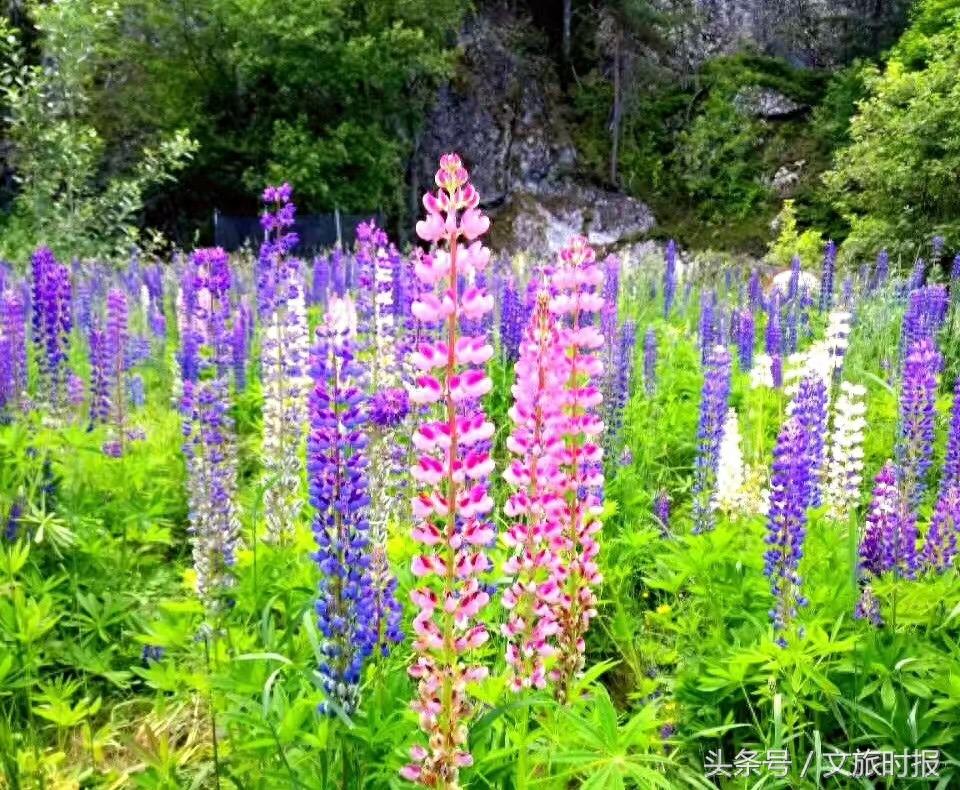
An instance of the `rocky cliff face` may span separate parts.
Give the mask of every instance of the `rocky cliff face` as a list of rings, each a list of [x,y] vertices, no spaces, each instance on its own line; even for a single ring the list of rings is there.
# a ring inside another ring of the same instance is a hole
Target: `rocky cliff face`
[[[663,7],[687,21],[677,29],[678,45],[689,65],[695,65],[711,55],[727,54],[751,47],[764,53],[784,58],[795,65],[809,67],[829,67],[844,63],[859,55],[874,53],[893,42],[902,28],[910,4],[909,0],[663,0]]]
[[[545,256],[559,248],[573,234],[584,234],[601,247],[647,232],[653,224],[652,214],[644,204],[629,197],[577,181],[575,174],[576,155],[563,115],[558,78],[553,61],[539,52],[540,47],[529,28],[509,15],[486,14],[475,17],[467,24],[461,38],[462,59],[455,79],[441,89],[421,139],[415,160],[419,182],[428,189],[440,154],[456,148],[471,169],[484,204],[496,219],[492,244],[505,251],[524,249]]]

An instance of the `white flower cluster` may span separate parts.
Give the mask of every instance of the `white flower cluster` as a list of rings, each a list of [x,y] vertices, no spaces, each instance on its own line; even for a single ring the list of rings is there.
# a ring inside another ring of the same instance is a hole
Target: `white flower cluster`
[[[846,519],[859,502],[864,464],[863,442],[866,425],[866,406],[863,400],[867,390],[862,386],[845,381],[840,384],[840,393],[834,405],[828,455],[825,498],[831,517],[840,520]]]
[[[829,395],[831,391],[834,376],[842,367],[849,340],[851,313],[841,310],[832,310],[828,317],[828,324],[824,339],[814,343],[804,351],[793,354],[787,359],[784,372],[785,390],[789,396],[795,394],[797,385],[801,379],[814,375],[824,381]]]
[[[300,448],[304,435],[303,428],[306,418],[306,400],[309,378],[307,374],[309,342],[305,303],[300,288],[296,296],[288,300],[268,318],[261,350],[261,360],[264,402],[262,454],[266,486],[264,494],[264,511],[268,531],[267,540],[283,543],[291,538],[303,504],[301,491]]]
[[[716,483],[716,504],[720,512],[731,513],[740,509],[741,492],[743,485],[743,459],[738,415],[734,408],[728,408],[718,453],[718,463]]]
[[[772,359],[767,353],[762,353],[755,356],[752,368],[750,370],[750,385],[751,389],[759,389],[763,388],[772,389],[774,385],[772,371]]]

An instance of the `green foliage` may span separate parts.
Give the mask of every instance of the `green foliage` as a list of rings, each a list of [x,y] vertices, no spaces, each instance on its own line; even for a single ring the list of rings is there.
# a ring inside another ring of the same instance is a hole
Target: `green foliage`
[[[955,175],[960,165],[958,115],[960,111],[960,95],[955,78],[960,64],[960,7],[957,3],[925,2],[919,5],[915,22],[882,68],[868,67],[863,72],[867,93],[851,123],[849,144],[838,152],[833,169],[824,177],[835,203],[851,224],[850,246],[854,254],[884,238],[887,244],[913,244],[935,231],[951,240],[960,228],[960,193]]]
[[[110,255],[126,253],[140,238],[139,219],[149,190],[173,180],[174,174],[184,167],[196,147],[185,131],[177,130],[148,147],[123,167],[107,173],[107,145],[90,119],[88,95],[95,81],[95,59],[112,23],[106,5],[64,2],[37,7],[37,27],[44,35],[44,55],[53,65],[31,65],[14,32],[0,20],[0,100],[6,107],[11,159],[19,189],[0,244],[0,254],[19,259],[41,242],[67,254]]]
[[[774,222],[778,237],[772,241],[768,252],[767,259],[782,269],[789,266],[794,256],[799,256],[804,269],[815,271],[823,255],[824,241],[820,233],[812,229],[802,231],[798,229],[794,201],[786,200],[780,213]]]

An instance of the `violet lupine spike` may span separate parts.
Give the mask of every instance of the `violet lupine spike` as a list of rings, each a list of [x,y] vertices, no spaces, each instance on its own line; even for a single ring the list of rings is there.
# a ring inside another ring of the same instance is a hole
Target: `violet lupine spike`
[[[807,489],[810,499],[805,503],[805,507],[818,507],[822,503],[823,487],[823,476],[825,468],[825,441],[828,425],[828,395],[826,385],[822,377],[818,375],[805,376],[799,383],[797,391],[787,409],[788,415],[796,419],[803,429],[806,437],[805,448],[808,467]]]
[[[810,467],[807,459],[809,434],[797,417],[788,417],[781,428],[773,454],[770,501],[768,514],[764,573],[770,579],[771,589],[775,602],[770,614],[779,645],[786,646],[787,642],[785,635],[797,618],[799,609],[807,603],[802,591],[802,579],[798,568],[803,557],[807,523],[807,507],[810,497]]]
[[[933,285],[911,290],[908,299],[908,306],[904,316],[902,328],[902,347],[905,353],[921,338],[935,339],[946,318],[949,302],[949,298],[945,287],[941,285]]]
[[[749,306],[752,311],[761,310],[764,306],[764,300],[763,287],[759,270],[753,269],[748,283],[748,287],[747,291]]]
[[[913,344],[906,356],[900,396],[900,430],[896,452],[898,467],[898,480],[902,488],[904,498],[910,509],[917,509],[926,488],[928,471],[931,467],[936,415],[936,396],[938,385],[938,375],[942,365],[942,358],[933,341],[924,337]]]
[[[58,263],[49,247],[40,247],[34,254],[31,261],[32,281],[33,338],[38,350],[37,358],[41,376],[40,396],[49,405],[51,413],[56,415],[64,403],[67,372],[66,368],[69,340],[72,327],[71,282],[70,269]]]
[[[604,284],[603,291],[604,305],[600,313],[600,330],[605,339],[604,356],[605,370],[608,371],[604,394],[606,398],[612,396],[613,378],[612,374],[616,366],[617,348],[618,305],[620,285],[620,260],[612,255],[606,258],[603,263],[604,275]]]
[[[245,300],[242,300],[236,312],[230,336],[230,354],[233,371],[234,387],[237,392],[245,392],[247,385],[247,369],[252,331],[252,317],[250,309]]]
[[[915,518],[901,495],[893,463],[889,459],[876,477],[871,501],[866,516],[866,523],[859,547],[860,571],[862,577],[870,575],[879,576],[886,572],[892,572],[901,577],[914,578],[918,563],[916,545],[917,535]]]
[[[771,361],[771,373],[774,388],[779,389],[783,387],[783,336],[781,328],[781,313],[779,292],[775,289],[769,301],[768,308],[767,324],[765,332],[765,350]]]
[[[665,254],[665,264],[663,284],[664,308],[664,317],[668,318],[671,312],[675,298],[678,279],[677,272],[677,249],[676,242],[671,239],[668,243]]]
[[[205,630],[215,629],[223,612],[230,606],[229,593],[235,582],[232,570],[240,540],[240,526],[236,508],[236,440],[230,407],[226,357],[231,273],[227,253],[219,247],[194,250],[183,270],[183,303],[190,308],[182,314],[181,339],[196,345],[190,365],[182,370],[183,381],[180,402],[188,480],[187,484],[196,589],[205,611]]]
[[[612,375],[608,376],[609,384],[608,390],[609,404],[605,410],[606,416],[605,453],[610,457],[620,440],[624,419],[624,414],[632,392],[632,383],[636,338],[636,326],[634,321],[628,319],[621,328],[618,335],[615,335],[616,345],[612,361]]]
[[[517,361],[520,340],[523,329],[523,308],[514,278],[510,277],[505,284],[502,298],[500,314],[500,341],[505,364],[511,364]]]
[[[960,484],[960,376],[956,382],[946,445],[946,449],[940,484],[940,496],[942,496],[951,485]]]
[[[564,366],[556,317],[549,312],[549,296],[543,292],[522,338],[513,389],[514,401],[509,413],[513,426],[507,445],[512,455],[503,475],[511,489],[503,512],[512,522],[503,537],[511,553],[502,570],[509,580],[502,594],[502,603],[508,614],[501,630],[507,641],[506,656],[510,689],[518,692],[526,688],[545,689],[548,680],[546,659],[555,653],[558,632],[557,609],[561,592],[558,582],[560,558],[554,553],[554,546],[562,540],[563,524],[560,518],[562,483],[559,477],[564,463],[564,440],[558,429],[562,419],[563,391],[562,371]]]
[[[329,289],[330,285],[330,269],[328,261],[324,256],[314,256],[312,263],[312,274],[310,295],[311,297],[311,305],[318,305],[325,309],[326,308]]]
[[[289,184],[277,187],[268,187],[264,193],[266,208],[260,220],[266,234],[258,262],[258,293],[260,316],[264,328],[260,352],[260,364],[264,398],[262,459],[264,468],[265,486],[263,498],[268,541],[284,544],[292,540],[302,510],[300,450],[304,436],[309,345],[303,279],[298,260],[290,254],[298,238],[288,230],[293,226],[295,210]]]
[[[91,425],[107,422],[110,412],[110,382],[109,359],[107,350],[106,333],[99,320],[94,320],[89,333],[88,340],[91,367],[90,420]]]
[[[655,497],[653,505],[653,511],[663,535],[668,535],[670,526],[671,498],[665,490],[660,490]]]
[[[753,312],[749,309],[743,309],[737,314],[736,339],[740,369],[744,372],[751,371],[753,364],[755,337],[755,324]]]
[[[110,457],[119,457],[124,454],[127,439],[126,410],[128,393],[127,388],[127,354],[129,337],[128,322],[128,305],[126,291],[115,288],[108,291],[106,310],[107,314],[104,340],[109,409],[108,419],[111,430],[111,437],[103,446],[103,452]]]
[[[555,681],[555,695],[561,703],[569,702],[572,683],[583,668],[586,632],[596,613],[596,589],[602,580],[596,559],[599,552],[597,537],[601,529],[603,477],[601,438],[605,427],[595,410],[602,405],[602,393],[597,385],[603,374],[603,363],[599,353],[605,340],[594,324],[594,316],[602,309],[603,299],[600,290],[604,274],[595,261],[595,253],[585,238],[577,236],[560,251],[556,267],[550,277],[551,290],[550,310],[558,319],[563,357],[563,400],[560,430],[565,442],[565,463],[562,469],[562,509],[563,537],[556,549],[559,560],[558,577],[562,590],[558,608],[558,658],[550,679]]]
[[[799,295],[801,269],[802,263],[799,255],[794,255],[791,260],[790,274],[787,291],[786,298],[788,302],[792,302],[796,300]]]
[[[918,289],[924,286],[926,279],[927,264],[924,258],[917,258],[912,269],[906,284],[907,293],[908,292]]]
[[[881,615],[880,604],[876,597],[871,585],[867,584],[861,587],[860,595],[856,604],[854,612],[854,618],[858,620],[862,620],[870,622],[874,627],[878,628],[882,627],[884,623]]]
[[[872,294],[876,291],[886,287],[889,277],[889,253],[884,249],[879,252],[873,275],[870,281],[868,291],[868,295]]]
[[[644,366],[643,373],[645,390],[647,397],[653,397],[656,392],[656,374],[658,351],[657,336],[653,327],[649,327],[645,333],[644,344]]]
[[[18,411],[25,408],[28,378],[26,336],[26,313],[23,296],[17,289],[11,287],[0,293],[0,372],[0,409]]]
[[[326,699],[319,708],[325,715],[353,714],[359,706],[363,665],[377,644],[375,597],[370,570],[371,559],[369,539],[366,424],[363,367],[357,362],[352,340],[356,320],[350,300],[331,300],[309,360],[313,386],[309,396],[309,432],[307,456],[310,502],[314,509],[313,529],[318,551],[313,555],[321,574],[316,606],[323,658],[319,668]]]
[[[952,282],[951,291],[955,290],[957,281],[960,280],[960,254],[957,254],[953,260],[950,274],[951,284]]]
[[[700,313],[698,334],[701,353],[701,361],[704,365],[714,346],[720,341],[716,334],[716,294],[711,291],[703,291],[700,297]]]
[[[722,438],[724,422],[727,414],[731,383],[731,362],[729,353],[723,346],[715,346],[709,355],[705,367],[697,438],[698,447],[694,470],[693,505],[694,535],[714,529],[716,516],[716,482],[720,443]]]
[[[837,248],[832,240],[827,243],[824,254],[821,274],[819,300],[819,311],[824,312],[829,311],[833,305],[833,298],[834,280],[837,252]]]
[[[954,484],[947,488],[936,504],[928,529],[921,555],[922,563],[925,569],[938,573],[942,573],[952,566],[957,553],[957,535],[960,530],[960,487]]]
[[[459,292],[460,277],[486,268],[490,255],[479,240],[489,229],[489,219],[478,209],[480,198],[457,154],[446,154],[434,179],[440,190],[423,197],[428,216],[415,225],[420,239],[443,247],[442,254],[421,257],[416,273],[426,289],[412,305],[412,313],[428,328],[439,327],[440,339],[421,342],[413,358],[420,372],[410,392],[411,401],[428,412],[411,439],[420,455],[410,471],[418,489],[413,500],[415,523],[412,536],[419,545],[411,567],[418,584],[410,596],[420,611],[413,620],[415,658],[408,673],[417,680],[417,698],[412,705],[428,743],[411,747],[411,761],[400,772],[404,779],[429,787],[459,788],[459,769],[473,763],[467,746],[468,724],[475,711],[468,685],[487,677],[486,667],[475,662],[475,651],[490,638],[479,616],[490,598],[481,578],[491,566],[485,550],[495,538],[496,530],[489,517],[494,504],[487,487],[494,464],[486,447],[495,430],[480,402],[493,386],[484,367],[494,352],[485,338],[461,335],[463,320],[473,320],[493,309],[493,299],[476,285]]]

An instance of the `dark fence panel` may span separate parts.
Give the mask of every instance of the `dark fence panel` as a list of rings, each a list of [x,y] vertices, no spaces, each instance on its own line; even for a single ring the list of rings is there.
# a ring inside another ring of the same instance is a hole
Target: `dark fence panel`
[[[256,247],[263,241],[263,234],[259,217],[241,216],[214,213],[214,243],[228,251],[234,251],[247,244]],[[338,241],[337,222],[337,214],[298,215],[294,228],[301,240],[296,250],[301,254],[332,246]],[[355,239],[355,229],[358,224],[373,218],[382,226],[383,216],[375,213],[366,214],[339,214],[340,234],[339,239],[345,247],[352,245]]]

